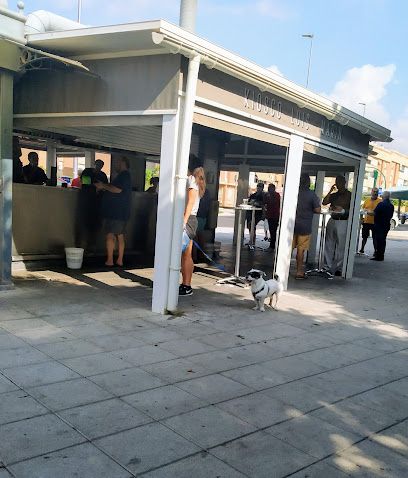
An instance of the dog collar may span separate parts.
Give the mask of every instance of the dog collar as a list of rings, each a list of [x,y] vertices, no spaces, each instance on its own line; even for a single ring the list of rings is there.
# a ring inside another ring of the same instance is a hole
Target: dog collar
[[[263,287],[259,290],[255,292],[252,293],[253,297],[254,297],[259,293],[263,291],[265,287],[265,285],[263,285]]]

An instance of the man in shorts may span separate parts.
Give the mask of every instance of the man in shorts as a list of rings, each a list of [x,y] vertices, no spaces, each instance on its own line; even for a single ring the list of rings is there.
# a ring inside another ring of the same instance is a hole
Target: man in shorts
[[[321,204],[320,200],[314,192],[310,190],[310,177],[306,174],[301,174],[300,183],[293,239],[292,248],[297,249],[296,264],[296,274],[295,279],[299,280],[305,278],[304,267],[304,253],[309,250],[310,241],[312,229],[313,214],[319,214],[321,210]]]
[[[117,266],[122,267],[125,247],[125,231],[127,222],[130,218],[132,185],[131,178],[129,171],[129,161],[126,157],[122,157],[115,163],[115,171],[117,174],[110,184],[106,184],[102,182],[96,182],[95,187],[99,190],[105,190],[102,201],[102,216],[104,220],[104,231],[106,235],[106,243],[107,257],[105,265],[110,267],[114,266],[114,261],[113,257],[115,246],[115,238],[117,239],[118,245],[118,256],[116,262]]]

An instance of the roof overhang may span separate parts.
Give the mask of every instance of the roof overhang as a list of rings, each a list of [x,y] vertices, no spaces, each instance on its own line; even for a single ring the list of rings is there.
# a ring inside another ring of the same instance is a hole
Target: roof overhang
[[[260,66],[164,20],[99,27],[93,27],[67,31],[52,32],[28,35],[27,40],[31,46],[80,60],[125,56],[160,54],[167,53],[180,54],[189,58],[195,55],[199,55],[202,63],[209,68],[214,68],[254,85],[262,91],[270,92],[296,103],[299,108],[306,108],[342,125],[346,125],[368,136],[374,141],[388,142],[392,140],[389,130],[338,104],[288,80]]]

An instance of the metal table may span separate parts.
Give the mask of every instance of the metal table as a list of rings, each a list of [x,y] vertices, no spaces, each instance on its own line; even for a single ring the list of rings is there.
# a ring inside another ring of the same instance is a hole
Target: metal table
[[[317,268],[308,270],[305,273],[306,276],[321,276],[326,277],[329,279],[333,279],[333,274],[329,271],[324,268],[324,258],[325,246],[326,234],[327,218],[333,211],[323,211],[319,214],[322,216],[322,222],[320,236],[319,249],[318,264]]]
[[[243,229],[244,221],[243,219],[245,211],[252,211],[251,231],[250,236],[251,234],[249,246],[251,250],[255,250],[255,244],[251,242],[254,237],[255,227],[255,211],[263,209],[261,208],[245,204],[242,204],[234,208],[238,213],[238,227],[236,239],[236,249],[235,266],[234,275],[217,281],[218,285],[219,284],[231,283],[237,285],[241,285],[246,284],[245,280],[240,276],[240,262],[242,242]]]

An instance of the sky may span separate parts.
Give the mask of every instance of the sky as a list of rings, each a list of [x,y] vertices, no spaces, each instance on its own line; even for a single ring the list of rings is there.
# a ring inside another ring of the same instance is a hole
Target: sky
[[[408,154],[408,30],[407,26],[408,4],[407,0],[344,0],[338,1],[318,0],[198,0],[196,34],[278,73],[300,85],[305,85],[306,81],[311,39],[303,38],[302,34],[313,34],[313,45],[309,83],[309,89],[330,98],[380,124],[391,129],[394,141],[385,147]],[[82,0],[82,23],[93,26],[161,19],[178,24],[180,0]],[[25,0],[25,14],[42,9],[76,20],[78,0]],[[13,0],[9,0],[9,7],[13,8]]]

